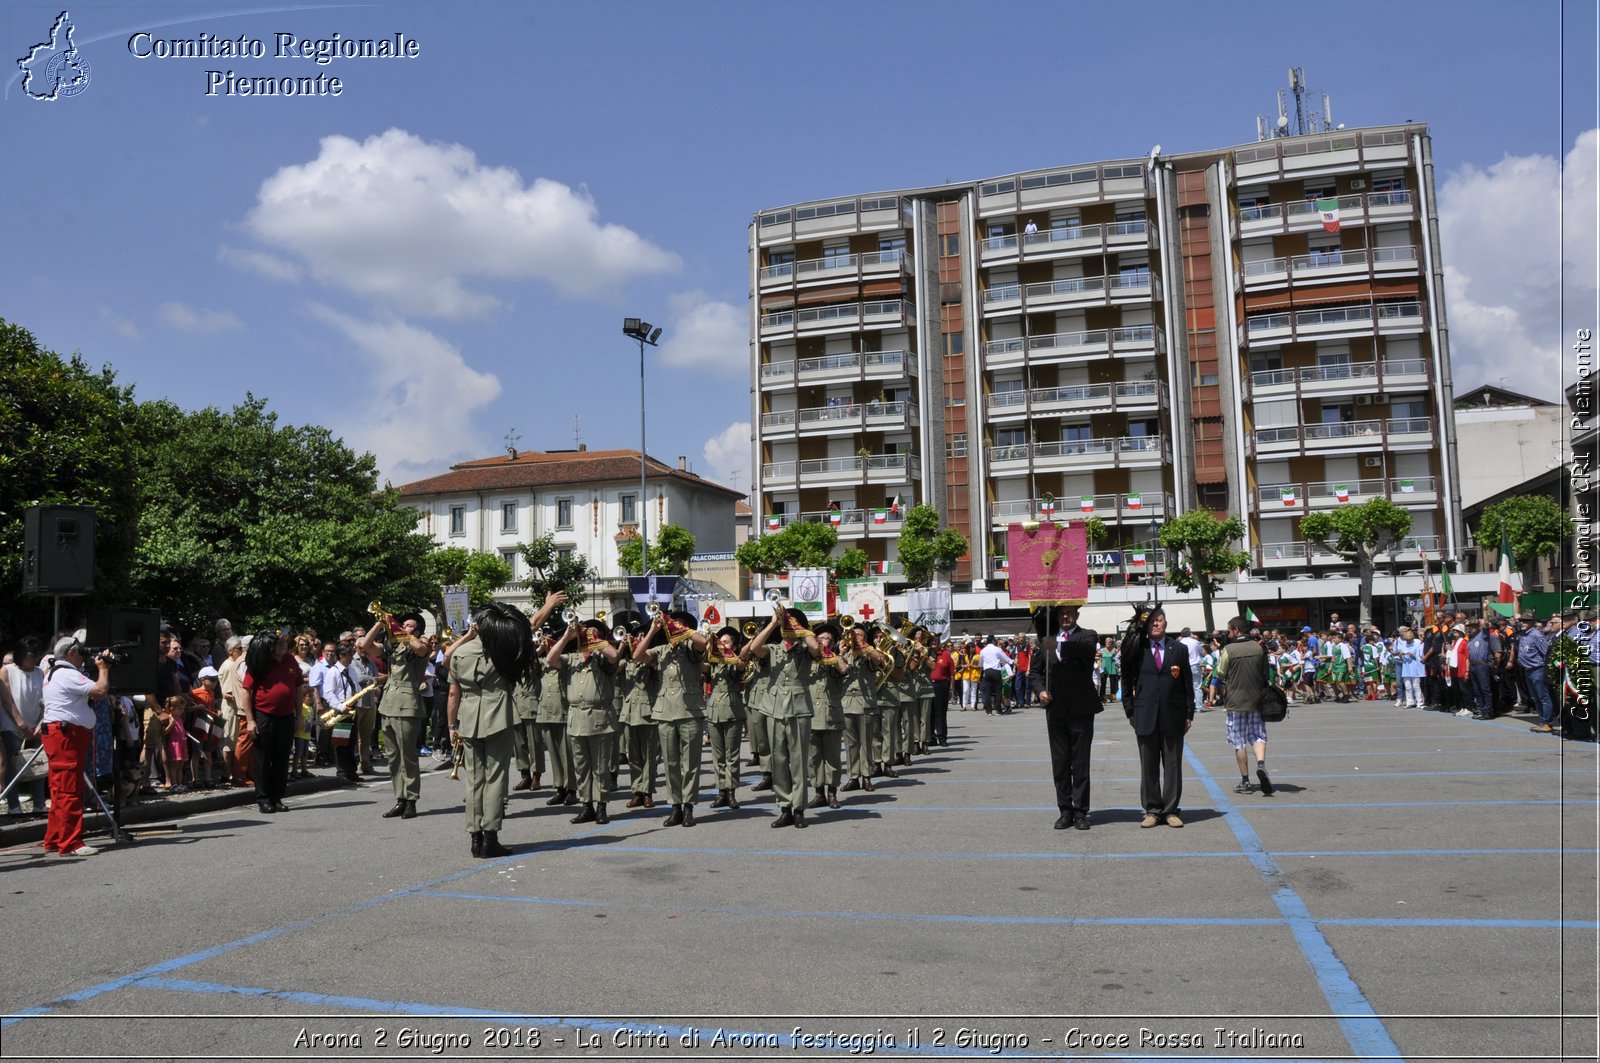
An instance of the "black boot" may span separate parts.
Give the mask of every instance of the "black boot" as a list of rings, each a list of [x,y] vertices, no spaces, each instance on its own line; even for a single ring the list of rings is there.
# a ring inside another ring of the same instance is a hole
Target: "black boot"
[[[567,806],[576,805],[579,801],[575,789],[569,788],[565,791],[565,795],[562,804]]]
[[[478,831],[473,831],[470,836],[471,840],[471,855],[475,858],[481,858],[483,854],[482,850],[483,844],[484,832]]]
[[[773,784],[772,773],[766,771],[758,783],[752,786],[752,791],[769,791],[773,789]]]
[[[396,818],[402,815],[406,810],[406,801],[400,798],[391,809],[382,814],[382,818]]]
[[[683,811],[682,825],[686,827],[691,827],[695,825],[695,821],[692,804],[684,804]]]
[[[722,808],[727,806],[728,800],[728,791],[722,788],[718,793],[717,797],[712,800],[709,807],[714,808]]]
[[[796,821],[796,813],[789,806],[784,806],[780,811],[779,816],[769,825],[774,829],[793,825]]]
[[[405,800],[405,809],[401,814],[401,818],[406,819],[416,818],[418,814],[416,808],[416,801],[412,800]]]
[[[610,820],[606,807],[606,803],[602,801],[596,804],[594,818],[595,822],[602,825],[609,824]]]
[[[861,789],[861,780],[852,776],[841,789],[846,792],[851,792]]]
[[[796,809],[793,814],[793,826],[800,829],[806,828],[807,823],[804,817],[804,810]]]
[[[673,804],[671,812],[665,821],[663,825],[667,827],[681,825],[684,821],[684,806],[680,804]]]
[[[565,788],[557,788],[552,796],[544,803],[548,806],[558,806],[566,803],[566,796],[567,792]]]
[[[582,824],[596,821],[597,815],[593,802],[585,802],[582,809],[577,816],[573,817],[570,822],[574,824]]]
[[[862,790],[865,792],[875,792],[876,788],[870,778],[864,777],[862,780]]]
[[[842,807],[838,797],[839,787],[829,787],[828,792],[828,807],[832,809],[838,809]]]
[[[499,843],[497,831],[484,831],[480,858],[496,858],[511,855],[513,851]]]
[[[740,806],[736,794],[736,790],[731,789],[726,792],[727,798],[726,806],[731,810],[738,810]]]
[[[513,791],[527,791],[533,789],[533,781],[530,771],[523,771],[519,780],[512,788]]]
[[[815,809],[823,807],[827,804],[826,788],[819,786],[811,799],[805,807],[809,809]]]

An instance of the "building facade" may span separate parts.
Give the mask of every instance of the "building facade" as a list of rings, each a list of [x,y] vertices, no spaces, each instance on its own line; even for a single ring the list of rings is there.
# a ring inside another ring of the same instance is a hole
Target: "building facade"
[[[648,458],[642,504],[640,452],[628,450],[589,451],[582,444],[575,450],[542,452],[520,451],[456,464],[444,474],[400,486],[400,500],[418,509],[418,530],[442,545],[495,553],[512,566],[516,582],[528,576],[520,555],[520,544],[551,533],[559,550],[586,557],[597,574],[591,597],[596,607],[617,608],[626,601],[626,576],[617,559],[622,546],[644,531],[653,543],[665,523],[681,525],[694,536],[698,554],[732,553],[736,546],[736,505],[742,494],[689,472],[682,458],[676,468]],[[527,590],[509,585],[502,597],[515,603],[527,603]]]
[[[929,502],[973,545],[954,582],[979,592],[1004,588],[1006,525],[1027,518],[1101,519],[1108,542],[1090,561],[1095,582],[1139,597],[1165,561],[1151,543],[1162,521],[1195,507],[1244,517],[1256,581],[1347,576],[1350,563],[1307,542],[1298,524],[1309,513],[1382,495],[1413,514],[1408,561],[1458,559],[1462,543],[1450,371],[1430,141],[1425,125],[1409,124],[1274,139],[1204,152],[1096,162],[898,192],[843,197],[758,211],[749,229],[756,530],[800,519],[835,522],[844,546],[863,546],[874,560],[892,560],[903,505]]]

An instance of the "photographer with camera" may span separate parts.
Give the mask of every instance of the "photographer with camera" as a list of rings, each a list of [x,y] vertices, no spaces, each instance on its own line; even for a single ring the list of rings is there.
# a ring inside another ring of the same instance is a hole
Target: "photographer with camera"
[[[99,678],[92,683],[84,673],[84,648],[78,638],[67,635],[56,642],[53,661],[44,679],[42,719],[38,728],[49,760],[50,809],[43,849],[66,856],[93,856],[98,851],[83,842],[83,774],[90,762],[96,718],[91,701],[107,695],[114,654],[105,650],[94,656]]]

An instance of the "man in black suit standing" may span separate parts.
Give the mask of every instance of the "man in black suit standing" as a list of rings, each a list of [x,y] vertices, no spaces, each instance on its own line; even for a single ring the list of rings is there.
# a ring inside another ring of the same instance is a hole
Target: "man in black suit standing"
[[[1181,760],[1185,734],[1192,725],[1195,709],[1192,683],[1187,651],[1180,643],[1166,636],[1166,615],[1158,608],[1151,612],[1131,698],[1123,703],[1127,717],[1137,736],[1141,769],[1141,801],[1145,814],[1139,826],[1149,828],[1161,823],[1176,828],[1184,826],[1178,811],[1182,786]]]
[[[1076,626],[1080,609],[1075,605],[1061,605],[1055,610],[1056,632],[1039,631],[1039,645],[1028,671],[1044,706],[1059,816],[1053,827],[1089,830],[1090,782],[1090,751],[1094,729],[1094,714],[1104,708],[1094,684],[1093,671],[1098,649],[1098,636],[1094,631]],[[1045,618],[1041,611],[1040,627]]]

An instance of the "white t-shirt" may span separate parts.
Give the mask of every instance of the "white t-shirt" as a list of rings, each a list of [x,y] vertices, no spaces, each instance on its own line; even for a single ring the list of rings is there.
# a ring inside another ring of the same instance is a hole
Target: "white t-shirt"
[[[40,722],[42,710],[43,670],[37,666],[26,672],[15,664],[5,665],[4,672],[12,697],[25,724],[30,731]],[[0,713],[0,729],[14,732],[15,726],[7,713]]]
[[[980,654],[980,665],[983,670],[1000,670],[1003,665],[1010,665],[1013,659],[996,645],[991,644],[984,647]]]
[[[80,672],[69,665],[64,664],[46,676],[43,689],[43,723],[69,723],[92,729],[96,726],[95,714],[89,703],[89,693],[95,684]]]
[[[1204,644],[1197,638],[1191,635],[1178,640],[1187,650],[1192,675],[1198,680],[1201,673],[1201,664],[1204,654]]]

